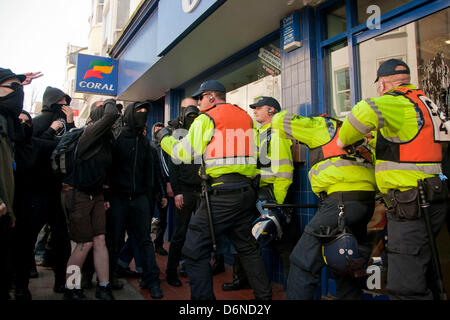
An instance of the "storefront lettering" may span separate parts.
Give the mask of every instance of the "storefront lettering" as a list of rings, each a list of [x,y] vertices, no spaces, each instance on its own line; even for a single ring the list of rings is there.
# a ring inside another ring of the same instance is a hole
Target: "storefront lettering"
[[[83,88],[91,89],[100,90],[114,91],[114,85],[112,84],[104,84],[91,82],[81,81],[79,84],[80,87]]]
[[[182,7],[184,12],[186,13],[190,13],[197,7],[200,2],[200,0],[182,0]]]

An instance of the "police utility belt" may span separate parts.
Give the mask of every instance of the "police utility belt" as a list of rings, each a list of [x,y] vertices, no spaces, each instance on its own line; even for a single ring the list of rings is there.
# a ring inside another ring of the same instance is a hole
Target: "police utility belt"
[[[383,199],[386,205],[386,214],[388,218],[395,220],[413,220],[421,218],[420,200],[419,193],[419,189],[416,187],[406,191],[401,191],[397,189],[392,189],[388,190],[388,194],[383,196]],[[441,202],[447,200],[448,196],[448,187],[446,181],[441,180],[439,176],[424,179],[424,191],[427,202],[431,203]]]
[[[225,174],[219,177],[215,178],[210,178],[208,182],[209,186],[209,190],[212,194],[217,195],[238,194],[252,189],[253,179],[247,177],[240,174],[234,173],[229,174]]]

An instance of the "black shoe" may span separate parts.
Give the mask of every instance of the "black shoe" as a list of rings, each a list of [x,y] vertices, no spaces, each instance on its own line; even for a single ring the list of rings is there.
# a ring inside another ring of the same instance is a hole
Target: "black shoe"
[[[115,300],[115,299],[112,293],[110,284],[109,283],[106,287],[97,285],[96,290],[96,298],[102,300]]]
[[[155,252],[162,256],[167,256],[168,254],[168,252],[161,246],[155,246]]]
[[[185,268],[184,264],[181,264],[180,266],[179,273],[181,277],[187,278],[188,276],[186,271]]]
[[[28,289],[29,288],[23,289],[17,289],[16,287],[15,294],[15,300],[20,301],[31,301],[32,299],[31,293],[30,292]]]
[[[126,268],[120,266],[117,266],[116,273],[117,277],[122,278],[139,278],[143,275],[141,273],[134,271],[133,271],[129,268],[130,267]]]
[[[241,280],[237,279],[232,282],[228,283],[224,283],[222,286],[222,290],[227,291],[235,291],[245,289],[249,289],[251,288],[249,285],[247,280]]]
[[[176,274],[166,274],[166,280],[169,285],[176,287],[182,286],[182,282],[181,282]]]
[[[152,298],[156,299],[160,299],[163,298],[163,293],[161,288],[159,287],[161,286],[152,286],[154,287],[150,287],[149,290],[152,297]]]
[[[118,290],[122,289],[124,285],[123,282],[116,278],[112,278],[110,281],[110,284],[111,290]]]
[[[71,289],[65,288],[64,291],[64,295],[63,300],[87,300],[87,298],[84,293],[83,290],[84,289]]]

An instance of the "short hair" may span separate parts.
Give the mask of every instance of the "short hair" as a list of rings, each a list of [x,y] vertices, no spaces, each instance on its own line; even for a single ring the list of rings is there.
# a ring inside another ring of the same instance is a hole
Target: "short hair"
[[[217,98],[221,100],[225,100],[226,98],[226,93],[224,92],[216,91],[212,91]]]

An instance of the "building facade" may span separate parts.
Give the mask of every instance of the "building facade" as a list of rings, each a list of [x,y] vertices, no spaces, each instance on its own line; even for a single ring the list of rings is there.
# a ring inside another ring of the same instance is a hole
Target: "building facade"
[[[149,124],[162,120],[167,121],[177,116],[181,99],[192,94],[204,80],[213,79],[221,81],[227,89],[227,100],[245,109],[262,95],[269,95],[279,99],[283,109],[305,116],[324,113],[343,119],[357,101],[376,95],[375,77],[378,66],[387,59],[399,58],[407,62],[411,69],[412,83],[420,87],[440,106],[448,109],[450,82],[450,16],[449,2],[445,0],[430,1],[424,0],[324,0],[320,1],[306,0],[142,0],[127,23],[110,48],[108,41],[101,43],[111,57],[119,62],[118,99],[128,101],[151,100],[154,106],[149,119]],[[300,204],[315,204],[318,200],[312,192],[307,177],[309,166],[307,158],[308,151],[301,146],[296,149],[296,173],[291,192],[291,201]],[[448,247],[448,232],[440,234],[439,243],[446,284],[450,285],[450,260]],[[267,251],[264,255],[272,280],[285,283],[279,258]],[[335,284],[324,267],[320,296],[335,295]],[[314,209],[297,209],[301,228],[305,227],[314,214]],[[367,297],[383,297],[371,294]]]

